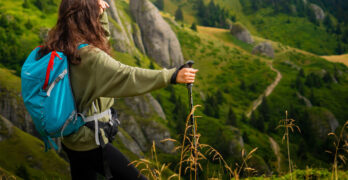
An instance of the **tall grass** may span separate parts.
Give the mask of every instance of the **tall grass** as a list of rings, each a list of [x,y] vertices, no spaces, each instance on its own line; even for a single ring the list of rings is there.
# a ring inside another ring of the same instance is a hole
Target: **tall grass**
[[[292,180],[292,166],[290,154],[290,150],[289,135],[289,128],[293,133],[295,128],[300,132],[301,132],[300,127],[293,123],[296,121],[293,119],[288,119],[288,111],[286,111],[285,114],[286,114],[286,118],[282,120],[280,120],[280,125],[276,127],[279,128],[284,128],[284,133],[282,138],[282,142],[286,139],[287,146],[288,162],[290,177],[291,180]]]
[[[151,149],[151,156],[149,160],[144,158],[137,160],[134,161],[129,164],[133,164],[137,168],[141,167],[140,173],[144,174],[147,177],[151,179],[158,180],[164,179],[163,174],[164,171],[167,170],[170,164],[160,164],[158,160],[157,155],[156,149],[155,142],[153,141]],[[168,176],[168,180],[178,176],[178,175],[174,173],[174,174],[169,177]]]
[[[332,167],[332,171],[331,180],[338,180],[338,159],[342,161],[345,165],[346,163],[346,158],[342,152],[341,154],[341,151],[347,153],[348,153],[348,140],[343,138],[345,129],[348,127],[348,121],[346,121],[346,122],[341,129],[339,136],[332,132],[327,135],[332,136],[335,138],[333,144],[335,148],[334,161]],[[331,151],[327,151],[327,152],[332,154],[332,152]],[[341,144],[342,143],[344,144]]]
[[[247,161],[253,157],[252,155],[258,150],[255,148],[248,153],[243,149],[241,153],[242,159],[241,166],[237,162],[235,169],[226,162],[221,153],[210,145],[200,143],[200,139],[201,135],[197,132],[198,124],[196,118],[201,116],[194,116],[194,120],[195,128],[190,123],[190,118],[196,110],[201,105],[195,105],[186,119],[185,130],[183,136],[182,143],[180,143],[176,140],[170,138],[162,140],[162,142],[171,141],[177,144],[174,149],[174,151],[180,151],[180,157],[178,174],[175,173],[167,178],[170,179],[176,177],[180,180],[182,179],[182,175],[189,173],[190,180],[193,179],[197,180],[198,172],[204,170],[201,161],[206,160],[218,161],[221,167],[222,172],[218,172],[219,179],[221,179],[221,175],[226,171],[230,179],[235,178],[233,179],[239,180],[240,173],[243,171],[252,172],[256,170],[248,166]],[[155,144],[154,141],[151,150],[151,155],[150,159],[142,159],[131,162],[133,164],[137,167],[141,168],[140,172],[149,178],[157,180],[163,179],[163,172],[170,166],[166,164],[160,164],[157,159]],[[195,132],[192,132],[194,128]]]

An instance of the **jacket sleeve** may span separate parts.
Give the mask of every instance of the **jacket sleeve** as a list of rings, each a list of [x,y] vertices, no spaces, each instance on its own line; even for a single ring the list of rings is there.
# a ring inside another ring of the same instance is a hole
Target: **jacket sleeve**
[[[87,48],[85,49],[89,52],[83,53],[86,58],[93,58],[92,66],[94,75],[95,89],[95,98],[100,97],[124,97],[135,96],[143,94],[160,88],[166,87],[170,82],[172,76],[176,70],[175,68],[169,70],[165,69],[159,70],[152,70],[133,67],[125,65],[114,59],[100,49],[94,48],[88,51]]]

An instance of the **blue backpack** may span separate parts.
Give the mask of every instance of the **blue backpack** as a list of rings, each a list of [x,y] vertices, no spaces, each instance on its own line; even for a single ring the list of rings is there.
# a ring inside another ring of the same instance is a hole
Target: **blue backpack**
[[[53,51],[45,55],[41,59],[37,60],[38,54],[40,47],[36,47],[30,54],[23,65],[21,74],[22,88],[22,95],[24,103],[32,118],[36,128],[45,143],[45,152],[53,146],[57,150],[58,148],[52,138],[56,138],[66,136],[76,132],[79,128],[85,124],[84,116],[76,111],[77,110],[69,75],[69,62],[66,55],[61,52]],[[88,45],[87,44],[83,44],[78,47],[81,48]]]

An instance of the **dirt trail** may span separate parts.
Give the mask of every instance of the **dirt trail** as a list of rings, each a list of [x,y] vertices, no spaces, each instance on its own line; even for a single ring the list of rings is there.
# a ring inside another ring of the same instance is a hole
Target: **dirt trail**
[[[271,137],[269,137],[269,142],[270,140],[271,147],[277,159],[277,172],[280,172],[281,161],[280,152],[280,148],[276,141]]]
[[[253,101],[251,111],[250,109],[247,113],[247,116],[249,119],[253,111],[255,111],[257,108],[262,102],[264,97],[266,97],[270,95],[273,91],[280,81],[282,77],[282,75],[278,70],[273,67],[273,65],[270,65],[271,70],[277,73],[277,75],[275,81],[267,87],[263,94],[260,95],[257,99]]]

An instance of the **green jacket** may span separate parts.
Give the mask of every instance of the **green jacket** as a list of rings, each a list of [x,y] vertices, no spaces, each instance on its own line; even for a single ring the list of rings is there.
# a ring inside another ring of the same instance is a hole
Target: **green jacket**
[[[93,114],[92,102],[94,102],[99,113],[109,109],[114,103],[114,98],[127,97],[140,95],[167,86],[170,82],[171,78],[176,69],[151,70],[128,66],[123,64],[109,56],[107,53],[97,48],[91,46],[87,46],[80,49],[79,52],[81,59],[81,63],[77,65],[71,64],[71,76],[72,88],[74,93],[77,106],[79,112],[87,111],[87,117]],[[63,144],[71,150],[80,151],[86,151],[91,150],[97,147],[95,140],[94,132],[90,129],[84,126],[82,126],[77,132],[62,139]],[[108,21],[106,13],[103,13],[100,20],[108,36],[110,35],[108,25]],[[107,116],[99,120],[104,122],[109,121]],[[107,142],[107,138],[104,137],[104,141]]]

